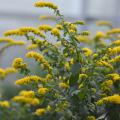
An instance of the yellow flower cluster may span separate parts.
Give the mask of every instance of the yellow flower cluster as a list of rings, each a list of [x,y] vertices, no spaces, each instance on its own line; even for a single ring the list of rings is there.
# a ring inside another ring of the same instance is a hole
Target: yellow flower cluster
[[[59,47],[61,47],[61,41],[59,41],[55,43],[54,46]]]
[[[63,83],[59,83],[59,87],[61,88],[68,89],[69,87],[69,85],[65,83],[61,82]]]
[[[105,38],[106,36],[106,34],[100,31],[98,32],[97,32],[95,37],[98,38]]]
[[[90,32],[88,31],[82,31],[80,34],[84,36],[86,36],[90,35]]]
[[[44,108],[40,108],[35,111],[35,115],[39,116],[43,116],[46,112],[46,109]]]
[[[23,41],[16,41],[10,38],[6,37],[2,38],[0,38],[0,43],[9,43],[6,45],[10,46],[15,45],[24,45],[26,43]]]
[[[20,45],[20,46],[25,44],[25,42],[23,41],[15,41],[10,43],[12,44],[10,45]]]
[[[7,101],[0,101],[0,107],[7,108],[11,107],[10,106],[10,103]]]
[[[89,75],[83,74],[79,74],[79,79],[85,80],[88,76]]]
[[[98,21],[96,24],[99,26],[105,26],[112,27],[112,23],[108,21]]]
[[[44,55],[42,55],[37,52],[31,51],[32,52],[28,52],[26,55],[26,57],[30,58],[34,58],[35,60],[42,63],[41,66],[43,69],[48,68],[46,69],[51,70],[52,69],[50,65],[47,60],[44,60],[46,59],[42,56]]]
[[[96,62],[96,66],[101,67],[107,67],[113,69],[113,66],[109,63],[105,61],[101,60]]]
[[[2,77],[3,78],[12,73],[16,73],[18,71],[14,68],[10,67],[5,69],[1,68],[0,69],[0,77]]]
[[[115,82],[119,80],[120,80],[120,75],[116,73],[112,73],[112,74],[105,75],[108,77],[114,81],[112,82]]]
[[[62,30],[63,28],[63,26],[59,24],[57,24],[56,27],[58,30]]]
[[[38,44],[32,44],[28,46],[27,45],[27,50],[32,50],[38,48]]]
[[[103,98],[96,102],[98,103],[95,104],[99,105],[102,105],[108,103],[120,104],[120,95],[116,94],[115,94],[112,96],[105,97]]]
[[[120,45],[120,40],[116,40],[111,43],[114,45]]]
[[[75,37],[78,42],[86,43],[90,43],[90,39],[86,36],[79,35],[75,36]]]
[[[108,92],[111,91],[111,88],[113,84],[113,81],[112,80],[108,80],[106,81],[101,84],[101,88],[104,92]]]
[[[47,32],[47,31],[51,31],[52,29],[53,28],[49,25],[40,25],[39,28],[39,30]]]
[[[19,95],[22,96],[26,97],[31,98],[35,97],[35,92],[31,90],[29,91],[24,90],[20,92]]]
[[[39,105],[39,103],[40,103],[38,98],[34,98],[22,96],[16,96],[12,98],[12,101],[20,103],[29,104],[34,105],[36,105],[34,106]]]
[[[69,62],[65,62],[65,66],[64,64],[66,70],[70,70],[70,66]]]
[[[119,34],[120,32],[120,28],[115,28],[113,29],[108,31],[107,34],[110,35],[115,34]]]
[[[87,48],[82,48],[82,50],[84,54],[84,55],[88,57],[88,56],[92,55],[93,51],[91,49]]]
[[[47,74],[45,80],[47,82],[51,80],[52,80],[52,75],[51,74]]]
[[[119,55],[115,57],[110,60],[111,63],[115,63],[120,61],[120,55]]]
[[[6,36],[17,35],[21,36],[26,34],[22,33],[19,29],[15,29],[13,30],[8,30],[3,34]]]
[[[56,20],[56,17],[49,15],[42,15],[41,17],[40,15],[40,20]]]
[[[38,83],[39,81],[43,81],[44,79],[38,76],[28,76],[17,80],[15,83],[17,85],[23,85],[28,84],[32,82]]]
[[[51,32],[51,34],[57,37],[60,37],[60,33],[59,29],[55,28],[53,28]]]
[[[21,35],[25,35],[30,32],[31,32],[35,34],[41,36],[39,37],[45,38],[45,35],[37,29],[33,27],[21,27],[21,28],[14,30],[9,30],[4,33],[5,36],[18,35],[23,36]]]
[[[12,64],[13,68],[18,69],[22,68],[26,68],[26,64],[24,62],[23,64],[23,59],[21,58],[16,58],[14,59]]]
[[[108,48],[108,52],[110,55],[114,55],[120,53],[120,46],[116,46],[118,47]]]
[[[13,97],[12,100],[13,101],[20,103],[29,104],[34,105],[38,105],[40,103],[38,98],[35,98],[35,94],[34,91],[29,91],[23,90],[25,91],[21,91],[18,96]]]
[[[45,95],[49,90],[46,88],[41,87],[38,89],[38,93],[41,95]]]
[[[58,7],[54,4],[51,2],[46,2],[41,1],[37,2],[33,5],[36,7],[46,7],[56,10]]]
[[[89,116],[88,115],[87,120],[96,120],[95,116]]]
[[[0,38],[0,44],[1,42],[5,43],[9,43],[14,42],[14,40],[10,38],[6,37],[2,37],[4,38]]]
[[[70,32],[71,30],[75,32],[77,31],[77,26],[74,24],[68,23],[68,28]]]
[[[36,28],[32,27],[22,27],[18,30],[25,34],[28,34],[26,33],[31,32],[35,34],[41,36],[39,37],[45,38],[45,35]]]

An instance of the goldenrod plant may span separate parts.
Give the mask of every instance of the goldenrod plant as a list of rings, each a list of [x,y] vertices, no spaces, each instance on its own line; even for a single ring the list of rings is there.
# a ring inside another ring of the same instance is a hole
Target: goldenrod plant
[[[36,28],[28,26],[23,27],[13,30],[9,30],[4,33],[5,38],[0,38],[0,42],[7,43],[8,46],[19,45],[23,45],[24,41],[17,42],[11,38],[14,36],[22,36],[26,38],[29,42],[27,48],[26,59],[32,59],[39,67],[42,73],[34,73],[30,68],[29,63],[26,63],[23,58],[15,58],[10,68],[5,68],[7,69],[0,68],[0,76],[2,80],[9,74],[17,72],[21,73],[25,76],[15,81],[15,85],[25,88],[17,94],[19,95],[13,97],[8,100],[1,99],[0,104],[0,120],[66,120],[120,120],[120,54],[120,28],[114,28],[110,22],[104,21],[98,21],[97,24],[99,27],[104,26],[108,28],[107,32],[97,31],[94,36],[90,35],[91,31],[80,31],[78,27],[86,25],[85,22],[80,20],[72,22],[65,21],[64,16],[60,12],[57,5],[50,2],[39,1],[34,4],[35,7],[42,8],[46,7],[52,10],[56,16],[56,26],[51,26],[47,24],[40,25]],[[46,33],[50,33],[52,37],[52,43],[51,41]]]

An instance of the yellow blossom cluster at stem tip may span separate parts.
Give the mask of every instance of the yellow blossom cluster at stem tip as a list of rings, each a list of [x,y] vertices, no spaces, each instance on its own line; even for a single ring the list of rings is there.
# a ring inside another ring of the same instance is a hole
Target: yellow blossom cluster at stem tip
[[[0,77],[4,77],[3,78],[10,74],[15,73],[18,71],[14,68],[10,67],[5,69],[1,68],[0,69]]]
[[[119,81],[120,79],[120,75],[116,73],[114,73],[106,75],[106,77],[110,78],[113,82]]]
[[[68,89],[69,87],[69,85],[65,83],[61,82],[63,83],[59,83],[59,87],[61,88]]]
[[[2,37],[4,38],[0,38],[0,43],[7,43],[12,46],[13,45],[24,45],[26,43],[23,41],[16,41],[12,39],[7,37]]]
[[[112,63],[120,62],[120,55],[119,55],[115,57],[110,60],[111,64]]]
[[[4,43],[9,43],[14,42],[14,40],[10,38],[6,37],[2,37],[4,38],[0,38],[0,44],[1,42]]]
[[[25,49],[30,50],[37,49],[38,48],[38,44],[32,44],[26,47],[28,48]]]
[[[27,65],[24,63],[22,58],[16,58],[14,59],[12,64],[13,68],[18,69],[22,68],[26,68]]]
[[[86,36],[79,35],[75,36],[75,37],[78,42],[86,43],[90,43],[90,39]]]
[[[45,95],[49,90],[46,88],[41,87],[38,89],[38,93],[41,95]]]
[[[70,63],[69,62],[65,62],[65,66],[64,64],[66,70],[70,70]]]
[[[63,26],[59,24],[57,24],[56,27],[58,30],[62,30],[63,28]]]
[[[110,30],[106,33],[109,35],[118,34],[120,33],[120,28],[115,28]]]
[[[99,105],[101,105],[109,103],[120,104],[120,95],[116,94],[115,94],[112,96],[105,97],[99,100],[99,102],[98,100],[96,104]]]
[[[55,28],[53,28],[51,32],[51,34],[57,37],[60,37],[60,33],[59,29]]]
[[[90,32],[88,31],[82,31],[80,34],[84,36],[86,36],[90,35]]]
[[[79,74],[79,79],[85,80],[88,76],[89,75],[83,74]]]
[[[37,98],[35,98],[35,94],[34,91],[29,90],[31,91],[25,90],[24,90],[20,92],[19,95],[12,98],[12,101],[20,103],[29,104],[34,105],[38,105],[39,103],[39,99]]]
[[[120,53],[120,46],[116,46],[118,47],[108,48],[108,51],[109,55],[114,55]]]
[[[39,116],[43,116],[46,112],[46,109],[44,108],[40,108],[35,111],[35,115]]]
[[[39,30],[46,32],[51,31],[52,30],[52,26],[48,25],[40,25],[39,28]]]
[[[95,116],[89,116],[88,115],[87,120],[96,120]]]
[[[7,108],[11,107],[10,106],[10,103],[7,101],[0,101],[0,107]]]
[[[120,40],[116,40],[112,42],[112,45],[120,45]]]
[[[15,84],[17,85],[21,85],[30,84],[32,82],[38,83],[39,81],[43,81],[44,79],[38,76],[29,76],[16,80]]]
[[[41,20],[56,20],[56,17],[55,16],[47,15],[43,15],[38,18]]]
[[[109,91],[107,92],[111,91],[111,88],[113,84],[113,81],[112,80],[108,80],[104,82],[101,84],[101,89],[106,92]]]
[[[98,38],[105,38],[106,36],[106,34],[100,31],[97,32],[95,37]]]
[[[22,96],[16,96],[12,98],[12,101],[19,103],[30,104],[31,105],[35,105],[33,106],[39,105],[40,102],[38,98],[33,98]]]
[[[85,56],[88,56],[92,55],[93,51],[91,49],[87,48],[82,48],[82,50]]]
[[[35,92],[31,90],[30,91],[24,90],[20,92],[19,95],[26,97],[33,98],[31,97],[35,97]]]
[[[39,1],[37,2],[35,2],[34,6],[37,7],[46,7],[56,10],[58,8],[57,5],[56,5],[51,2]]]
[[[105,26],[112,27],[112,23],[108,21],[98,21],[95,23],[99,26]]]
[[[41,66],[43,69],[47,68],[50,72],[52,69],[50,65],[46,59],[45,61],[45,57],[44,59],[43,55],[42,55],[37,52],[31,51],[27,53],[26,56],[28,58],[33,58],[37,61],[42,63]]]
[[[109,63],[105,61],[101,60],[96,62],[96,66],[101,67],[107,67],[113,69],[113,66]]]
[[[17,35],[21,36],[26,35],[26,34],[32,32],[30,33],[34,33],[34,34],[39,36],[43,38],[45,38],[45,36],[39,29],[32,27],[21,27],[21,28],[13,30],[9,30],[4,33],[5,36]]]

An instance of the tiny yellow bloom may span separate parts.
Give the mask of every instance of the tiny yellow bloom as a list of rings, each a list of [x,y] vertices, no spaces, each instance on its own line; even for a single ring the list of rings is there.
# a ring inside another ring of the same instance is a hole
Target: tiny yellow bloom
[[[88,56],[92,55],[93,51],[91,49],[87,48],[82,48],[82,50],[85,56]]]
[[[38,48],[38,44],[32,44],[28,46],[27,45],[27,50],[32,50]]]
[[[57,37],[60,37],[60,32],[57,28],[53,28],[55,29],[52,29],[51,34]]]
[[[69,87],[69,85],[65,83],[61,82],[63,83],[59,83],[59,87],[66,89],[70,88]]]
[[[0,44],[1,42],[5,43],[9,43],[14,42],[14,40],[10,38],[6,37],[2,37],[4,38],[0,38]]]
[[[38,89],[38,93],[42,95],[45,95],[49,90],[46,88],[41,87],[41,88]]]
[[[38,76],[29,76],[16,80],[15,84],[17,85],[21,85],[30,84],[32,82],[38,83],[39,81],[43,81],[44,79]]]
[[[42,108],[40,108],[35,111],[35,115],[39,116],[43,116],[46,112],[46,109]]]
[[[23,59],[21,58],[16,58],[14,59],[12,64],[13,68],[17,69],[24,68],[27,66],[25,65],[27,64],[23,63]]]
[[[39,30],[47,32],[47,31],[51,31],[52,29],[53,28],[49,25],[40,25],[39,28]]]
[[[40,1],[41,2],[37,2],[33,5],[36,7],[46,7],[56,10],[58,7],[54,4],[52,2],[48,2]]]
[[[88,115],[87,120],[96,120],[95,116],[89,116]]]
[[[20,92],[19,95],[22,96],[29,98],[31,98],[35,97],[35,92],[33,91],[28,91],[24,90]]]
[[[112,96],[105,97],[99,100],[99,102],[98,100],[96,104],[98,105],[102,105],[106,103],[109,103],[120,104],[120,95],[116,94],[115,94]]]
[[[96,37],[99,38],[105,38],[106,36],[106,34],[100,31],[96,33]]]
[[[10,103],[7,101],[0,101],[0,107],[7,108],[11,107],[10,106]]]

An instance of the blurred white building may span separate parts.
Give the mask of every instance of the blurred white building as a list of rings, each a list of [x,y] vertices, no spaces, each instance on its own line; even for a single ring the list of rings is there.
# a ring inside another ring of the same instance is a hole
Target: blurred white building
[[[118,25],[120,17],[120,12],[119,14],[120,9],[119,4],[120,6],[120,0],[51,0],[49,1],[53,2],[58,5],[60,10],[65,17],[68,17],[72,19],[79,19],[83,18],[88,20],[105,19],[115,21],[116,25]],[[34,0],[1,0],[0,3],[0,35],[2,35],[3,31],[9,29],[14,28],[25,25],[36,25],[40,22],[38,19],[39,16],[45,14],[53,14],[51,13],[53,12],[48,9],[39,9],[34,7],[33,4],[36,1]]]

